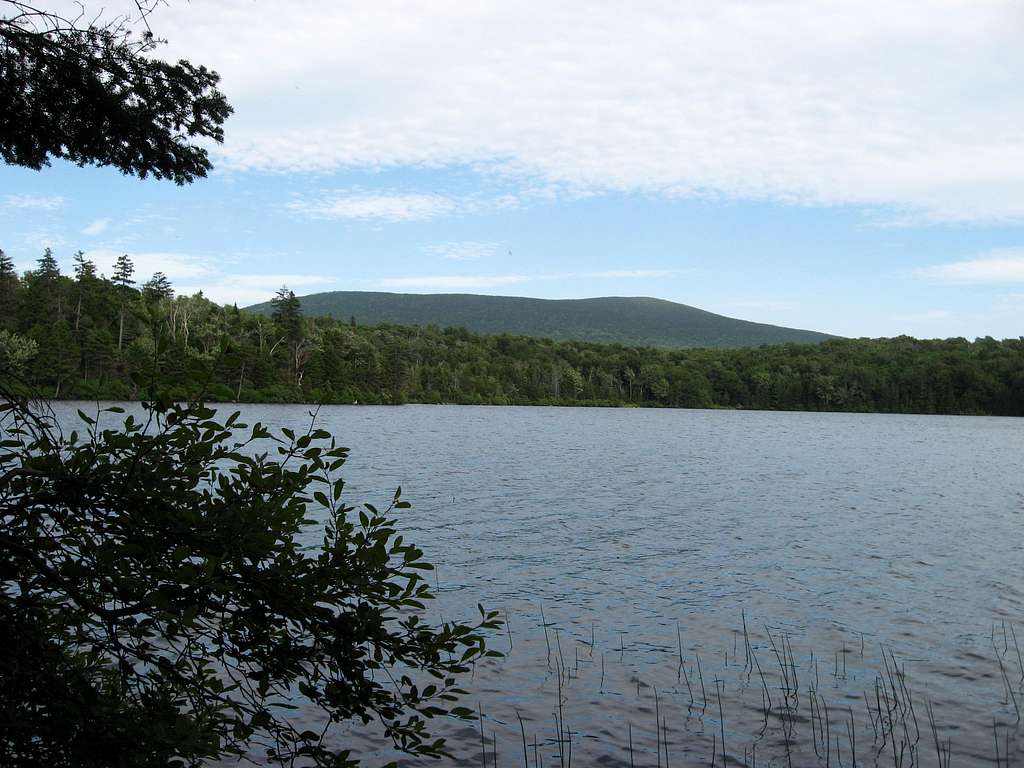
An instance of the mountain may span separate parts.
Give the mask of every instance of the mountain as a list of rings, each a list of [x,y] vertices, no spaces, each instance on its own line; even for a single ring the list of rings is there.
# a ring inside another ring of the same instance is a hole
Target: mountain
[[[788,343],[815,343],[833,337],[827,334],[735,319],[665,300],[645,297],[610,297],[558,300],[467,294],[406,294],[375,292],[337,291],[309,295],[300,298],[304,313],[311,316],[331,316],[342,320],[352,318],[360,325],[390,324],[450,327],[463,327],[471,331],[488,334],[505,333],[555,339],[615,343],[633,346],[675,347],[738,347]],[[268,302],[248,308],[253,312],[270,315],[272,305]]]

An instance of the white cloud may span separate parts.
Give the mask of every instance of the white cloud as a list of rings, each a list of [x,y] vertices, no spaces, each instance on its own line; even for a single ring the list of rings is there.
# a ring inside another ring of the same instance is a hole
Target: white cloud
[[[458,208],[458,203],[452,198],[435,194],[408,193],[404,194],[342,194],[310,200],[306,199],[295,200],[286,205],[289,210],[312,218],[323,219],[376,220],[388,222],[427,220],[453,212]]]
[[[997,249],[984,256],[978,258],[930,266],[915,270],[918,276],[940,282],[956,284],[1005,284],[1024,283],[1024,249]]]
[[[676,270],[613,270],[601,272],[574,272],[494,275],[452,275],[403,277],[382,279],[377,282],[377,287],[388,289],[420,289],[430,291],[459,290],[481,290],[516,284],[545,281],[593,278],[602,279],[622,279],[664,277],[676,274]]]
[[[134,278],[139,283],[146,281],[155,271],[163,272],[172,282],[197,279],[213,275],[216,271],[212,266],[210,261],[202,257],[184,253],[172,252],[130,252],[128,255],[135,267]],[[113,272],[115,261],[125,252],[107,248],[88,249],[84,255],[95,263],[99,272],[109,277]]]
[[[634,270],[612,270],[600,272],[595,272],[581,273],[583,277],[618,279],[627,278],[644,278],[667,277],[676,274],[679,270],[669,270],[661,269],[657,270],[643,269],[638,269]]]
[[[429,254],[443,258],[457,261],[472,260],[494,256],[500,247],[499,243],[487,241],[455,241],[436,244],[429,246],[425,249]]]
[[[425,289],[429,291],[438,291],[451,290],[455,291],[488,289],[502,286],[528,282],[538,278],[523,275],[470,276],[431,276],[390,278],[379,280],[378,287],[388,289]]]
[[[217,158],[222,168],[288,170],[463,165],[521,179],[521,186],[581,194],[621,191],[782,201],[809,205],[864,204],[929,222],[1024,218],[1024,99],[1018,83],[1024,55],[1020,40],[1024,7],[1012,0],[870,0],[861,3],[733,0],[635,3],[461,2],[450,0],[417,6],[396,0],[330,3],[296,0],[285,15],[255,10],[250,0],[224,0],[199,10],[184,2],[161,10],[152,21],[171,42],[165,57],[185,56],[219,70],[236,111]],[[251,50],[272,50],[273,56],[252,57]],[[364,209],[342,205],[342,217]],[[395,217],[410,215],[401,204]]]
[[[924,323],[932,321],[943,320],[948,318],[952,315],[948,310],[940,309],[933,309],[899,315],[894,319],[901,321],[915,323]]]
[[[270,286],[274,292],[283,286],[291,288],[304,287],[332,282],[332,279],[324,276],[291,273],[244,275],[231,275],[231,280],[240,286],[249,289]]]
[[[95,220],[81,230],[82,235],[94,236],[102,233],[108,229],[111,223],[111,219],[107,218],[101,218]]]
[[[328,276],[296,274],[258,274],[256,275],[221,275],[213,279],[194,284],[188,293],[202,290],[205,296],[216,302],[225,304],[236,303],[240,306],[246,306],[270,300],[279,288],[286,285],[297,293],[314,292],[306,289],[327,288],[334,284],[335,280]]]
[[[235,303],[245,306],[268,300],[284,285],[298,291],[298,289],[329,286],[335,283],[334,277],[296,273],[232,274],[228,270],[235,265],[228,259],[176,252],[128,252],[135,267],[134,279],[141,285],[155,272],[161,271],[171,280],[177,294],[190,295],[200,291],[208,298],[219,303]],[[99,271],[109,277],[112,273],[114,262],[124,252],[107,248],[87,250],[86,256],[95,262]]]
[[[65,201],[63,197],[59,195],[41,196],[26,194],[14,194],[5,196],[5,204],[9,207],[19,209],[31,209],[52,211],[63,207]]]
[[[44,249],[49,248],[55,251],[58,251],[66,246],[66,239],[60,234],[52,231],[42,230],[31,230],[26,232],[22,235],[21,239],[27,249],[35,253],[41,254]]]
[[[755,300],[742,300],[740,301],[731,301],[724,305],[728,310],[747,312],[751,310],[766,313],[785,313],[794,311],[797,307],[796,303],[789,301]]]

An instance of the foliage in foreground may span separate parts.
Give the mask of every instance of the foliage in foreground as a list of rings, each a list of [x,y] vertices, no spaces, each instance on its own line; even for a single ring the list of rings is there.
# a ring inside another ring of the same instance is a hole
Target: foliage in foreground
[[[483,633],[497,626],[496,614],[481,611],[477,622],[429,625],[422,616],[432,594],[421,574],[432,567],[396,531],[393,513],[409,505],[396,493],[390,508],[380,511],[367,504],[358,510],[342,502],[343,482],[336,475],[348,455],[328,434],[312,427],[304,435],[241,424],[237,412],[225,419],[201,404],[177,405],[161,397],[143,405],[141,420],[129,414],[116,429],[101,425],[120,409],[81,415],[82,431],[62,434],[52,419],[9,394],[0,407],[0,644],[0,765],[150,766],[195,765],[212,758],[247,755],[276,764],[356,765],[357,761],[339,746],[338,725],[354,719],[392,739],[400,750],[431,757],[444,753],[444,741],[430,737],[425,722],[436,715],[472,716],[457,705],[457,675],[488,654]]]

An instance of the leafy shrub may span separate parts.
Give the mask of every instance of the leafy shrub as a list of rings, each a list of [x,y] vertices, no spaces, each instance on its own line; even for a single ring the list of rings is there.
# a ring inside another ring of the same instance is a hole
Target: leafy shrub
[[[223,419],[202,404],[176,405],[167,397],[143,404],[142,417],[127,415],[118,429],[106,429],[81,411],[82,431],[63,434],[52,418],[9,394],[0,406],[0,643],[0,763],[4,765],[147,766],[198,765],[208,760],[250,754],[280,765],[296,759],[321,766],[352,766],[358,763],[348,752],[332,753],[327,743],[335,726],[352,719],[375,724],[402,751],[431,757],[445,753],[444,740],[431,738],[425,723],[436,715],[472,718],[470,710],[457,706],[457,675],[488,654],[484,631],[498,627],[496,615],[482,610],[476,623],[428,624],[423,611],[433,596],[422,574],[433,567],[396,530],[395,512],[408,506],[397,491],[387,510],[345,505],[338,473],[349,452],[314,426],[303,434],[242,424],[238,412]],[[283,715],[300,703],[315,705],[323,719],[301,727]]]

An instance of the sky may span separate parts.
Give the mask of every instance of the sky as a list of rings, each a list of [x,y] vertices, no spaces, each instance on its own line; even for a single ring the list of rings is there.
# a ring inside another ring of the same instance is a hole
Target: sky
[[[377,290],[416,293],[461,292],[558,298],[654,296],[745,319],[853,336],[1020,337],[1024,330],[1024,4],[982,0],[826,2],[514,2],[262,2],[258,0],[172,0],[149,19],[167,59],[185,58],[216,70],[235,113],[225,125],[226,142],[210,149],[215,171],[186,187],[58,161],[40,172],[0,165],[0,246],[25,270],[50,246],[66,268],[81,248],[106,271],[121,252],[131,255],[140,277],[163,270],[182,294],[200,291],[216,301],[244,306],[268,299],[283,284],[300,295],[329,290]]]

